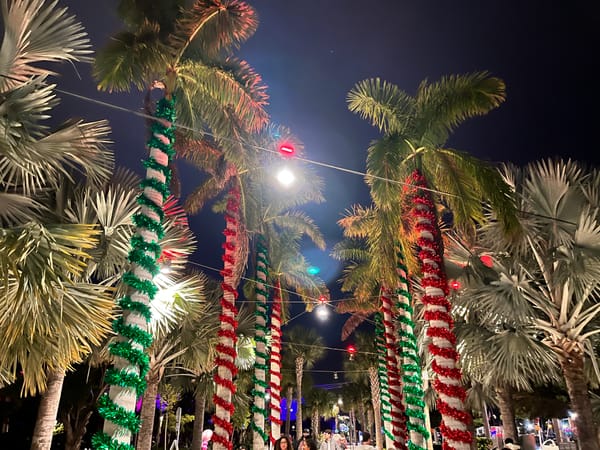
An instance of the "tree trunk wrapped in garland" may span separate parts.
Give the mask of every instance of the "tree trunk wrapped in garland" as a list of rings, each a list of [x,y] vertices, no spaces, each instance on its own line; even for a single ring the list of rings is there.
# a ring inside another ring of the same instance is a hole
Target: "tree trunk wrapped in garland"
[[[231,421],[234,411],[232,397],[235,392],[234,378],[237,374],[237,369],[235,365],[237,336],[236,332],[237,326],[237,309],[235,305],[237,294],[234,271],[236,260],[235,256],[238,237],[240,191],[235,184],[230,190],[225,215],[226,227],[223,233],[226,237],[223,256],[224,268],[221,272],[223,279],[222,285],[223,295],[221,302],[220,328],[218,334],[216,369],[214,379],[216,386],[216,392],[213,398],[215,405],[215,412],[213,416],[214,432],[212,439],[214,450],[232,450],[231,438],[233,431],[233,426]]]
[[[270,366],[270,438],[272,443],[279,439],[281,432],[281,330],[281,314],[282,302],[280,289],[281,289],[279,280],[277,280],[274,287],[273,302],[271,320],[271,343]]]
[[[418,353],[417,340],[414,333],[413,310],[411,304],[410,284],[407,275],[407,269],[404,263],[404,256],[399,249],[397,255],[397,270],[399,285],[397,291],[398,299],[397,304],[398,314],[397,318],[400,347],[399,351],[402,363],[402,388],[406,405],[407,427],[409,434],[409,441],[408,446],[409,450],[425,450],[429,433],[425,424],[425,415],[424,410],[425,406],[421,375],[421,363]]]
[[[383,424],[383,428],[386,443],[385,448],[392,448],[394,437],[391,430],[391,414],[390,416],[391,407],[388,380],[386,365],[386,355],[387,353],[385,345],[384,330],[381,313],[377,313],[375,317],[376,325],[376,343],[378,359],[378,370],[381,399],[381,416]]]
[[[253,432],[253,449],[262,450],[268,442],[268,435],[265,429],[265,425],[267,416],[266,399],[266,393],[267,383],[266,381],[268,357],[266,349],[267,343],[266,337],[267,331],[267,300],[268,296],[267,283],[268,259],[267,254],[267,250],[263,242],[263,237],[259,236],[257,246],[256,279],[255,288],[256,298],[255,321],[255,343],[256,341],[254,372],[254,388],[252,392],[254,398],[254,402],[251,409],[253,414],[253,420],[251,424]]]
[[[128,294],[119,300],[119,304],[123,311],[122,316],[115,320],[113,327],[118,336],[115,342],[110,345],[110,351],[115,359],[114,367],[108,370],[105,379],[110,388],[108,393],[100,397],[98,404],[99,413],[105,420],[104,431],[93,436],[92,445],[98,450],[134,450],[130,444],[132,435],[139,430],[140,421],[135,412],[136,399],[145,392],[145,376],[149,367],[148,357],[144,351],[153,341],[147,330],[151,316],[149,304],[157,292],[153,279],[159,270],[157,263],[161,250],[158,242],[162,235],[163,203],[169,194],[168,185],[170,176],[169,161],[173,155],[174,129],[173,123],[175,118],[174,101],[169,95],[158,101],[155,117],[159,119],[151,124],[151,135],[148,145],[151,154],[144,164],[146,171],[146,176],[141,185],[143,191],[138,199],[142,210],[132,218],[136,227],[136,233],[131,240],[131,249],[128,256],[132,268],[123,277],[123,281],[128,287]]]
[[[384,334],[386,353],[386,366],[388,378],[391,408],[390,415],[391,413],[392,434],[394,438],[393,448],[400,449],[406,449],[407,434],[406,427],[406,419],[401,390],[397,348],[396,341],[396,334],[393,319],[391,293],[388,288],[383,287],[381,291],[381,298],[382,304],[381,309],[383,317]]]
[[[436,375],[433,385],[439,397],[437,408],[442,416],[441,430],[445,440],[444,449],[469,450],[472,437],[468,429],[471,418],[464,404],[466,393],[461,382],[461,371],[458,365],[458,354],[456,350],[456,337],[453,331],[453,320],[451,316],[451,305],[447,299],[448,287],[443,261],[443,246],[434,205],[431,194],[427,187],[425,177],[416,169],[410,176],[409,181],[415,188],[411,193],[413,205],[411,212],[414,229],[417,233],[417,241],[422,273],[421,283],[425,292],[422,298],[425,309],[424,317],[428,324],[427,336],[432,339],[428,349],[433,356],[432,369]]]

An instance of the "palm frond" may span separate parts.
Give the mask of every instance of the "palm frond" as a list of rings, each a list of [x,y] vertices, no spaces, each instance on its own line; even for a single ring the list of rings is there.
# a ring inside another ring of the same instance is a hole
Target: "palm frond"
[[[363,80],[355,85],[347,95],[347,101],[349,110],[358,114],[362,118],[367,120],[385,134],[402,134],[411,121],[411,117],[414,113],[415,105],[414,99],[391,83],[377,78]]]
[[[274,225],[283,229],[292,230],[296,233],[307,236],[319,249],[324,250],[326,245],[323,235],[319,230],[313,219],[311,218],[305,213],[301,211],[291,211],[281,215],[274,217],[270,220]]]
[[[194,4],[177,22],[171,37],[170,45],[173,50],[176,61],[180,60],[183,54],[190,46],[200,50],[202,54],[215,55],[225,49],[236,48],[254,34],[258,25],[258,19],[255,11],[249,4],[236,0],[195,0]]]
[[[416,108],[418,120],[415,124],[415,129],[425,145],[439,146],[445,143],[449,135],[456,127],[469,118],[483,115],[496,108],[505,100],[505,84],[501,79],[489,76],[488,72],[475,72],[462,75],[452,75],[443,77],[437,82],[430,84],[426,81],[420,84],[416,97]]]
[[[29,197],[17,194],[0,192],[0,225],[21,225],[38,217],[39,213],[43,206],[35,200]]]
[[[3,0],[0,4],[4,25],[4,37],[0,53],[0,92],[5,92],[34,76],[54,73],[49,70],[37,67],[36,63],[45,62],[74,61],[90,61],[91,47],[83,27],[73,16],[68,14],[67,8],[61,7],[57,8],[57,1],[49,2],[42,0],[23,0],[11,1]]]
[[[109,43],[98,52],[94,62],[93,71],[94,78],[98,81],[98,89],[110,92],[121,92],[128,91],[132,85],[141,91],[149,89],[154,80],[162,80],[168,67],[167,50],[161,39],[159,26],[155,23],[145,22],[136,32],[122,31],[111,37]]]

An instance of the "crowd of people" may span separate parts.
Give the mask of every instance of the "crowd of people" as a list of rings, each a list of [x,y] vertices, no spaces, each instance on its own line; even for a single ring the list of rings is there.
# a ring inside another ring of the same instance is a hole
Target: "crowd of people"
[[[275,442],[274,449],[277,450],[344,450],[349,447],[347,440],[343,435],[335,433],[328,429],[324,431],[321,441],[319,446],[316,440],[311,437],[309,431],[305,430],[301,438],[296,443],[289,436],[282,436]],[[372,444],[370,432],[362,432],[362,443],[355,447],[356,450],[376,450]]]

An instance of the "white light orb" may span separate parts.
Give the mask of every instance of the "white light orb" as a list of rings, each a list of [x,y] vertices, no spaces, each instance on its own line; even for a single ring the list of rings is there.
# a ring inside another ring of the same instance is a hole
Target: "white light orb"
[[[286,187],[291,185],[295,180],[295,175],[290,170],[286,168],[282,168],[277,174],[277,179],[279,183]]]

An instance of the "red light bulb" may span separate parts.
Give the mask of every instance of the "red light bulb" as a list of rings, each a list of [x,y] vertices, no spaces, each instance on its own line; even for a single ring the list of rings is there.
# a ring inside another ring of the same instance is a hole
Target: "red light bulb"
[[[323,304],[327,302],[327,296],[323,294],[319,296],[318,301],[321,304]]]
[[[451,289],[455,290],[459,290],[461,287],[461,285],[459,281],[457,280],[453,280],[449,283],[451,288]]]
[[[295,147],[290,143],[281,143],[278,148],[279,153],[283,156],[286,157],[290,157],[294,156],[295,152]]]
[[[493,258],[489,255],[481,255],[480,258],[480,260],[486,267],[491,268],[493,267]]]

